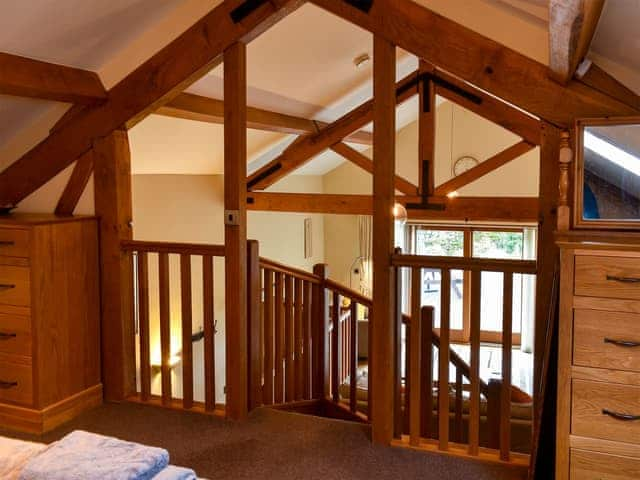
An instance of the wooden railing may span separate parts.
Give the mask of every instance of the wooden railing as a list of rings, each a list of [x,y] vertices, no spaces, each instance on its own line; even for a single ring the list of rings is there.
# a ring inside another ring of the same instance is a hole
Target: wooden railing
[[[259,262],[259,274],[261,306],[261,325],[254,326],[259,334],[257,361],[261,364],[257,367],[262,373],[262,397],[252,402],[252,406],[281,404],[313,399],[313,364],[318,361],[312,358],[312,341],[317,338],[312,331],[312,304],[313,290],[318,288],[320,281],[316,275],[269,260],[261,258]]]
[[[225,253],[224,246],[157,242],[127,241],[121,244],[122,251],[134,252],[134,308],[137,313],[139,350],[139,372],[140,388],[137,396],[131,399],[147,403],[160,403],[164,406],[213,412],[216,408],[214,289],[214,257],[223,257]],[[192,262],[200,262],[203,275],[199,281],[202,292],[202,336],[204,341],[203,356],[203,378],[194,380],[204,386],[204,402],[194,400],[193,328],[194,304],[192,292]],[[170,264],[171,257],[177,257],[179,263],[181,352],[171,352],[172,325],[171,314],[172,282]],[[159,365],[152,365],[152,352],[157,345],[152,345],[150,337],[150,288],[157,283],[159,338]],[[172,393],[172,371],[181,362],[182,390],[181,400]],[[152,375],[155,367],[159,367],[161,390],[160,396],[152,394]],[[157,281],[150,282],[151,261],[156,262],[157,270],[153,268],[153,275],[157,275]]]
[[[513,274],[536,274],[536,262],[406,255],[396,254],[392,259],[400,292],[402,288],[401,268],[410,268],[411,315],[404,317],[400,309],[402,303],[398,297],[397,334],[395,424],[396,437],[411,445],[449,451],[456,442],[456,449],[464,442],[469,455],[478,456],[482,447],[499,447],[499,459],[509,461],[513,455],[510,450],[512,381],[511,379]],[[480,323],[482,276],[483,271],[503,272],[502,369],[501,381],[488,384],[480,379]],[[470,349],[470,361],[469,366],[450,349],[450,274],[453,269],[471,272]],[[421,269],[438,269],[441,273],[440,321],[439,338],[434,331],[433,308],[422,305]],[[486,426],[494,431],[487,434],[487,438],[498,438],[497,445],[490,441],[480,444],[481,414],[481,395],[487,403]],[[433,357],[432,346],[438,347],[437,409],[431,404],[433,396]],[[450,406],[450,365],[455,367],[455,397],[453,413]],[[401,329],[405,323],[406,353],[405,359],[406,379],[401,376],[402,360],[399,353],[403,350]],[[468,388],[467,432],[463,431],[463,411],[464,393]],[[437,418],[437,429],[432,429],[432,416],[435,409]],[[496,404],[499,412],[496,416]]]

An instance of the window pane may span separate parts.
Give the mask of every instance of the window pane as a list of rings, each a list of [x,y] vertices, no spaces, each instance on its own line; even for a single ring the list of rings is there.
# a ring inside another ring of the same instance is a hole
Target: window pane
[[[435,329],[440,327],[441,278],[440,269],[422,269],[422,305],[429,305],[434,307],[434,319]],[[451,329],[460,330],[463,328],[463,272],[460,270],[451,270],[450,300],[450,323]]]
[[[480,231],[473,231],[473,256],[477,258],[510,259],[523,259],[523,232]]]
[[[482,272],[481,277],[481,331],[501,332],[503,319],[503,287],[504,275],[500,272]],[[515,274],[513,280],[512,319],[512,329],[513,333],[521,333],[522,306],[522,291],[523,275]]]
[[[416,254],[421,255],[444,256],[463,256],[464,235],[462,231],[451,231],[437,230],[417,229],[416,234]]]

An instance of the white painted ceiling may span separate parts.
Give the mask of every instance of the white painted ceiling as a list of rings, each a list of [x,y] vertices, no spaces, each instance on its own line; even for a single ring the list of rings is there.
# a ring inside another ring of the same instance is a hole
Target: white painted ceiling
[[[3,13],[0,17],[0,50],[43,60],[97,71],[108,88],[222,0],[28,0],[3,3]],[[254,106],[330,122],[371,96],[371,65],[357,70],[352,63],[353,57],[365,52],[371,53],[371,35],[307,3],[251,43],[248,49],[248,99]],[[152,116],[130,131],[134,171],[140,173],[222,173],[222,126]],[[433,10],[543,63],[548,61],[548,16],[546,0],[414,0]],[[640,0],[608,0],[592,48],[591,57],[630,87],[640,92],[640,33],[635,27],[640,19]],[[65,109],[58,103],[0,96],[0,170],[40,140],[48,128]],[[284,135],[249,131],[248,150],[254,167],[272,158],[291,139]],[[222,66],[188,88],[191,92],[222,99]],[[298,171],[307,174],[322,174],[338,165],[343,160],[329,152]],[[399,111],[398,126],[402,127],[416,118],[416,102],[409,102]],[[399,51],[398,76],[415,68],[416,58]],[[40,133],[29,136],[30,129]]]

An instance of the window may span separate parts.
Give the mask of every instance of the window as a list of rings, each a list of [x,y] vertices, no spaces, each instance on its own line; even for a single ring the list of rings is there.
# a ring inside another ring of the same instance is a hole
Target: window
[[[531,259],[535,257],[535,229],[531,228],[444,227],[438,227],[423,225],[410,225],[407,237],[410,253],[421,255],[448,256],[501,259]],[[501,339],[502,321],[503,274],[498,272],[483,272],[481,294],[481,341],[499,343]],[[457,342],[468,342],[470,330],[470,289],[471,277],[470,273],[452,269],[450,289],[451,306],[450,311],[451,340]],[[523,325],[532,325],[535,290],[535,277],[527,275],[514,275],[513,310],[513,344],[520,344]],[[441,278],[440,270],[422,269],[422,305],[433,305],[436,330],[440,325],[440,312]]]

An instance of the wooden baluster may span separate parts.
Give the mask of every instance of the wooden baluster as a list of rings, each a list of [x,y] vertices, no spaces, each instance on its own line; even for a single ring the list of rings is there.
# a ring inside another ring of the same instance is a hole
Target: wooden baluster
[[[294,362],[294,333],[293,300],[293,277],[286,274],[285,281],[285,352],[286,357],[285,364],[285,398],[286,402],[290,402],[294,400],[295,381]]]
[[[469,428],[469,453],[472,455],[478,455],[479,449],[480,406],[480,390],[479,375],[480,353],[481,301],[481,271],[473,271],[471,285],[470,340],[470,385]]]
[[[402,307],[400,299],[402,298],[402,274],[400,268],[396,267],[393,270],[393,280],[395,285],[394,302],[393,331],[393,342],[394,350],[393,361],[394,368],[393,401],[393,434],[394,438],[400,438],[404,430],[402,404],[402,338],[401,333],[403,317]],[[405,393],[405,403],[407,399],[407,395]]]
[[[511,415],[511,382],[512,368],[511,364],[512,356],[512,331],[513,309],[513,273],[504,272],[503,290],[503,294],[502,359],[501,411],[500,414],[500,458],[505,461],[509,461],[510,457]]]
[[[312,383],[313,381],[312,394],[312,398],[324,399],[329,396],[330,373],[329,362],[329,317],[329,307],[328,292],[325,286],[325,281],[328,275],[328,270],[326,265],[322,264],[315,264],[313,270],[314,275],[320,278],[320,283],[313,285],[313,293],[312,306],[313,310],[312,339],[313,344],[312,349]]]
[[[431,306],[423,306],[421,310],[422,326],[422,334],[421,347],[422,351],[421,358],[421,371],[422,375],[421,392],[421,410],[422,414],[421,429],[423,438],[432,438],[433,406],[433,338],[434,316],[434,308]]]
[[[337,292],[333,292],[332,319],[331,352],[331,373],[332,397],[334,402],[339,402],[339,395],[341,359],[341,341],[340,310],[340,296]]]
[[[261,312],[261,295],[262,297],[259,254],[259,243],[255,240],[248,240],[247,245],[247,320],[248,364],[249,385],[248,392],[248,407],[250,411],[262,405],[262,380],[263,344],[264,346]]]
[[[463,377],[462,373],[460,369],[456,368],[455,399],[455,428],[454,437],[456,442],[461,443],[463,442]]]
[[[313,310],[312,301],[312,283],[305,280],[303,289],[304,291],[304,305],[303,328],[303,341],[304,341],[302,354],[303,378],[303,399],[311,399],[312,388],[311,384],[312,378],[312,338],[311,334],[312,330],[312,314]]]
[[[180,260],[181,282],[181,301],[182,323],[182,348],[183,408],[188,409],[193,408],[193,365],[192,342],[192,302],[191,267],[191,256],[188,254],[180,254]]]
[[[342,354],[341,358],[343,359],[342,364],[340,382],[343,383],[346,378],[348,374],[348,363],[350,356],[349,348],[350,344],[349,336],[350,332],[350,323],[351,321],[350,310],[349,313],[345,314],[344,320],[341,324],[342,328]]]
[[[151,389],[150,384],[151,372],[150,367],[149,302],[148,265],[148,256],[146,252],[137,252],[137,259],[138,283],[138,301],[139,323],[140,359],[141,401],[149,401]]]
[[[409,331],[407,333],[407,349],[409,352],[409,357],[407,377],[407,386],[411,386],[410,390],[405,392],[405,396],[410,396],[408,404],[409,430],[410,444],[417,447],[420,443],[421,433],[421,395],[422,391],[421,380],[423,371],[421,371],[422,361],[421,356],[422,350],[421,288],[421,269],[417,267],[412,269],[411,278],[411,323]]]
[[[283,286],[283,273],[276,273],[276,277],[275,288],[276,292],[275,297],[275,393],[274,400],[276,404],[282,403],[284,398],[283,396],[284,390],[284,334],[283,315],[284,311]]]
[[[203,268],[203,312],[204,334],[204,358],[205,390],[205,411],[214,411],[216,402],[215,383],[215,330],[214,295],[214,280],[213,257],[209,255],[202,256]]]
[[[441,272],[441,294],[440,317],[440,330],[439,365],[438,407],[439,443],[439,450],[448,450],[449,434],[449,360],[450,338],[450,292],[451,290],[450,271],[444,268]]]
[[[160,253],[158,258],[159,266],[159,309],[160,331],[161,353],[161,374],[162,396],[162,404],[168,407],[171,403],[172,392],[171,371],[171,348],[170,325],[170,298],[169,257],[167,253]]]
[[[274,291],[273,280],[274,276],[272,271],[268,269],[264,269],[263,273],[264,279],[264,307],[263,311],[264,319],[264,370],[263,403],[266,405],[272,405],[274,396],[274,319],[274,304],[273,299]]]
[[[352,413],[356,413],[357,409],[357,371],[358,349],[358,333],[357,310],[358,304],[352,299],[351,304],[350,342],[350,362],[349,360],[350,370],[349,374],[350,382],[350,409]]]
[[[302,333],[303,313],[303,305],[302,280],[296,277],[295,281],[294,326],[294,361],[295,383],[294,396],[296,400],[301,400],[303,397],[303,366],[302,359],[303,337]]]
[[[408,322],[404,324],[404,336],[405,340],[404,357],[404,365],[405,369],[404,374],[404,399],[402,415],[402,434],[410,434],[410,404],[412,384],[411,381],[411,373],[412,367],[410,355],[411,355],[410,343],[411,335],[411,324]],[[403,398],[401,394],[401,400]]]

